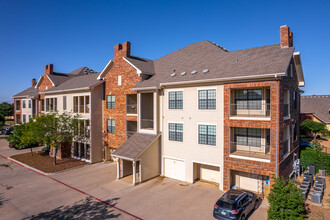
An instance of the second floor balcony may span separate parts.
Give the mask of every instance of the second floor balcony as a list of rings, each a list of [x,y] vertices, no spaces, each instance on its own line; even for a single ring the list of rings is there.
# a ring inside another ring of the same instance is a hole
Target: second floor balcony
[[[246,158],[250,160],[257,160],[266,161],[270,160],[270,129],[250,128],[231,128],[231,136],[229,145],[230,147],[229,151],[231,157],[242,158],[242,159]]]
[[[237,89],[231,90],[230,107],[230,117],[237,118],[253,118],[270,119],[271,108],[270,99],[270,89],[266,87],[265,88]]]

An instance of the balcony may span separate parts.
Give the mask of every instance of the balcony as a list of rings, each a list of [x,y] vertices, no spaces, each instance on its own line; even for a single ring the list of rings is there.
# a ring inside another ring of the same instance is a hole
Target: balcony
[[[265,118],[270,117],[270,104],[269,104],[258,102],[253,103],[247,102],[243,103],[233,104],[230,105],[230,116],[233,117],[258,117]]]
[[[269,160],[270,158],[270,145],[269,145],[249,146],[240,144],[241,143],[234,142],[230,142],[230,156],[247,157],[251,158],[264,159]]]
[[[135,121],[127,121],[126,124],[127,132],[126,130],[127,139],[128,139],[132,136],[137,132],[137,122]]]
[[[141,129],[153,130],[154,126],[153,125],[153,119],[141,119]]]
[[[128,114],[132,114],[136,115],[137,113],[137,95],[135,94],[129,94],[131,95],[127,95],[126,98],[127,102],[126,100],[126,113]]]
[[[152,93],[142,93],[140,96],[140,112],[141,110],[140,119],[140,129],[145,130],[146,130],[147,133],[154,132],[156,127],[154,124],[156,115],[154,109],[154,94]]]
[[[258,120],[270,120],[271,107],[270,102],[270,87],[263,87],[261,88],[257,88],[235,89],[231,90],[230,95],[231,93],[230,101],[231,99],[230,106],[230,117],[233,119],[237,119],[242,120],[240,119],[251,120],[251,118]]]

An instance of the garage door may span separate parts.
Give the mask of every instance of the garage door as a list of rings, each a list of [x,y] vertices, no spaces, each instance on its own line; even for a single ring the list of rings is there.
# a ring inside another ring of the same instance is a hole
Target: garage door
[[[165,158],[165,162],[164,160],[165,166],[164,165],[165,172],[165,176],[168,177],[179,180],[184,181],[185,181],[185,162],[183,161],[178,160],[174,159]]]
[[[261,194],[262,188],[262,180],[257,179],[257,177],[250,175],[243,175],[245,176],[240,175],[239,180],[239,184],[240,188],[256,192],[260,192]]]
[[[213,182],[219,183],[220,181],[220,174],[219,167],[212,166],[208,165],[205,165],[201,164],[200,167],[200,179]]]

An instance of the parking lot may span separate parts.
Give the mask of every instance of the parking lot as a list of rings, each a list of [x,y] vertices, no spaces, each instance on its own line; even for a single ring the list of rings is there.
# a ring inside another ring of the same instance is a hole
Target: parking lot
[[[214,202],[224,193],[214,187],[205,185],[187,183],[167,178],[156,178],[136,186],[122,180],[116,180],[116,167],[114,163],[99,163],[85,166],[47,176],[42,175],[0,157],[0,164],[10,165],[0,167],[0,212],[6,214],[1,216],[2,219],[54,219],[65,218],[70,219],[75,218],[88,219],[86,218],[101,219],[117,218],[123,219],[213,219],[212,214]],[[7,141],[0,139],[0,155],[7,157],[25,151],[17,151],[13,149],[8,149]],[[263,203],[251,216],[250,219],[266,219],[267,204]]]

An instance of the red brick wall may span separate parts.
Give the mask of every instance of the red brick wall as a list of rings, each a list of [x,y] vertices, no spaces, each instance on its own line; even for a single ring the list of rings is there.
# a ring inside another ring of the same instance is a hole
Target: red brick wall
[[[277,101],[276,95],[277,93],[277,81],[265,81],[261,82],[255,82],[241,83],[225,84],[224,87],[224,152],[224,190],[228,190],[230,186],[230,170],[246,172],[260,175],[271,176],[276,173],[276,168],[275,164],[276,160],[276,137]],[[230,127],[238,127],[259,128],[270,129],[271,142],[270,151],[271,158],[270,159],[270,163],[261,162],[234,158],[229,157],[230,149]],[[247,88],[256,88],[269,87],[271,95],[271,110],[270,121],[246,120],[231,120],[229,112],[230,112],[230,89]]]
[[[43,67],[45,68],[44,75],[43,79],[40,80],[42,80],[38,88],[39,90],[39,92],[45,91],[48,87],[48,89],[53,87],[53,85],[49,78],[46,76],[53,73],[53,66],[54,65],[50,64]],[[38,108],[39,114],[40,116],[41,107],[41,103],[40,99],[44,99],[45,95],[44,94],[40,94],[38,102]]]
[[[109,149],[115,149],[121,146],[126,140],[126,121],[137,121],[137,116],[126,116],[126,94],[136,94],[136,92],[129,90],[134,86],[142,79],[137,75],[137,70],[125,61],[123,58],[130,55],[130,46],[127,42],[122,45],[116,45],[115,48],[114,64],[106,75],[105,78],[105,99],[103,102],[103,109],[104,115],[103,120],[104,143],[106,150],[107,154],[109,154]],[[115,95],[115,109],[106,109],[106,103],[107,95]],[[115,134],[107,133],[107,119],[111,119],[115,120]],[[121,86],[118,86],[118,78],[119,74],[121,77]],[[106,155],[106,159],[108,159],[110,155]]]

